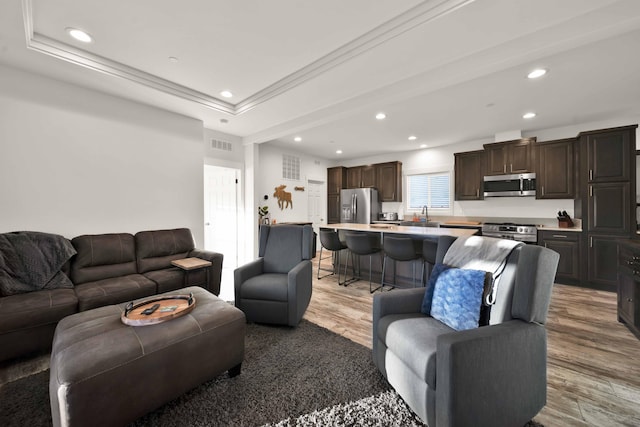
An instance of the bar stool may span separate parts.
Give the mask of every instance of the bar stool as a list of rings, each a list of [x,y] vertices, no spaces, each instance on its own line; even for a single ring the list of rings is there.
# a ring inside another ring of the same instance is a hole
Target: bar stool
[[[344,243],[340,241],[337,230],[324,230],[320,229],[320,239],[321,245],[318,263],[317,279],[319,280],[325,277],[335,274],[335,266],[336,262],[335,258],[337,258],[338,284],[342,286],[346,283],[340,281],[341,251],[348,248]],[[333,258],[332,263],[332,269],[324,268],[321,267],[321,263],[323,259],[327,259],[328,257],[323,258],[322,255],[323,248],[332,251],[331,257]],[[320,276],[320,270],[327,271],[331,271],[331,273]],[[345,280],[346,282],[346,275]]]
[[[358,276],[356,278],[356,271],[354,259],[354,254],[365,256],[369,256],[369,282],[370,294],[381,288],[383,284],[375,289],[372,289],[372,255],[381,253],[381,248],[376,243],[376,236],[366,233],[346,233],[346,242],[352,262],[352,266],[354,273],[354,277],[348,280],[346,279],[349,256],[347,258],[345,265],[345,285],[354,281],[361,280],[358,271]]]
[[[396,288],[396,270],[395,266],[397,261],[404,262],[412,261],[413,273],[413,287],[416,288],[416,261],[423,259],[416,249],[414,239],[406,237],[384,236],[383,246],[384,248],[384,257],[382,279],[381,283],[384,287],[385,283],[384,281],[387,259],[388,257],[394,261],[394,275],[392,288]],[[422,286],[422,281],[424,264],[423,261],[420,273],[420,286]]]
[[[431,273],[432,269],[435,264],[438,245],[438,242],[430,239],[424,239],[422,245],[422,253],[423,263],[426,262],[427,264],[425,283],[427,283]],[[424,263],[423,266],[424,269]]]

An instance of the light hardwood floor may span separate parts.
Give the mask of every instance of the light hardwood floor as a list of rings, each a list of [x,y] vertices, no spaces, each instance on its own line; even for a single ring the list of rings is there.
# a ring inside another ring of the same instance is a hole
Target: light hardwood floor
[[[616,304],[616,294],[558,284],[554,287],[547,325],[548,337],[548,389],[547,404],[534,419],[547,427],[562,426],[640,426],[640,341],[631,334],[626,327],[617,321]],[[304,318],[333,331],[367,347],[371,348],[371,316],[372,300],[367,281],[356,282],[345,288],[338,285],[336,276],[329,276],[317,281],[317,257],[314,261],[314,283],[312,300]]]

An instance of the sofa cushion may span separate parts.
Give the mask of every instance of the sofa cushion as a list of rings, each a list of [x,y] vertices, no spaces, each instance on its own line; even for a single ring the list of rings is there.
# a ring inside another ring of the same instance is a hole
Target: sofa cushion
[[[107,305],[123,303],[135,299],[153,295],[156,293],[156,283],[140,274],[131,274],[126,276],[110,278],[92,282],[88,282],[76,285],[75,290],[78,297],[78,305],[79,311],[83,311]]]
[[[159,293],[171,291],[198,283],[203,285],[205,280],[206,275],[204,270],[195,270],[188,273],[188,282],[185,286],[185,272],[177,267],[160,270],[157,270],[144,273],[144,276],[155,282],[157,285],[157,292]]]
[[[240,288],[240,299],[252,299],[278,301],[288,301],[288,274],[266,273],[261,275],[255,276],[245,281]]]
[[[264,266],[263,268],[265,273],[287,273],[304,259],[310,259],[309,255],[310,251],[306,244],[313,238],[305,235],[309,233],[309,228],[293,225],[281,225],[279,226],[263,226],[260,230],[260,235],[259,256],[264,258]]]
[[[395,314],[382,317],[378,323],[378,338],[384,343],[387,348],[419,377],[427,383],[430,388],[436,389],[436,360],[437,340],[438,336],[452,332],[453,329],[435,319],[419,313],[412,313],[408,314]]]
[[[431,310],[431,316],[456,330],[472,329],[479,326],[480,314],[485,283],[486,272],[478,270],[450,268],[440,273],[436,281]]]
[[[138,272],[141,273],[172,267],[170,261],[178,259],[189,257],[189,252],[195,248],[193,237],[189,228],[178,228],[180,229],[166,230],[144,231],[136,233],[135,238],[135,244]]]
[[[45,290],[0,298],[0,333],[2,334],[25,328],[34,328],[41,325],[52,323],[56,323],[66,316],[77,312],[78,300],[73,289],[56,289],[54,290]]]
[[[71,278],[75,285],[132,274],[136,273],[135,250],[133,235],[126,233],[116,234],[84,235],[72,238],[72,243],[78,254],[72,259],[71,268]]]

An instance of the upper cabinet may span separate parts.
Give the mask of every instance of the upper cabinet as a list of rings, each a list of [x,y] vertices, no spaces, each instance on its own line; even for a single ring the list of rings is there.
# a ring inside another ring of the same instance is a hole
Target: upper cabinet
[[[561,140],[536,143],[535,146],[537,151],[536,156],[537,161],[536,172],[537,182],[536,199],[574,199],[576,194],[576,159],[577,151],[575,138]]]
[[[358,166],[349,168],[341,167],[328,168],[328,185],[327,190],[329,196],[334,195],[339,195],[342,188],[376,188],[378,191],[378,197],[381,202],[402,202],[402,163],[398,161],[377,164]],[[336,204],[335,198],[329,197],[329,204]]]
[[[485,152],[481,150],[454,154],[455,160],[455,200],[481,200],[484,198],[483,193],[483,178],[485,167]]]
[[[351,167],[347,169],[347,188],[375,188],[377,184],[376,175],[376,170],[375,165],[368,165],[364,166]]]
[[[377,185],[379,201],[383,202],[402,202],[402,162],[387,162],[389,163],[376,164]]]
[[[536,138],[524,138],[518,140],[487,144],[484,145],[486,160],[486,175],[497,175],[534,172],[534,165],[535,153],[533,148]]]
[[[346,188],[347,174],[347,168],[343,167],[333,167],[327,169],[327,190],[328,194],[333,195],[339,195],[342,189]]]
[[[588,163],[588,181],[594,183],[599,182],[626,181],[630,180],[631,162],[628,161],[630,154],[635,152],[635,146],[631,148],[631,136],[629,131],[611,130],[600,133],[585,133],[581,134],[586,140],[586,144]]]

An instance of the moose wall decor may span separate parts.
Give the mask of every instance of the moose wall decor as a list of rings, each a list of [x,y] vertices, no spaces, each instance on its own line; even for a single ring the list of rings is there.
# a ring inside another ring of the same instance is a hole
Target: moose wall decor
[[[284,191],[284,188],[286,188],[286,185],[279,185],[281,186],[275,187],[275,191],[273,196],[277,198],[279,207],[282,211],[286,207],[290,207],[292,210],[293,204],[292,206],[291,192]]]

